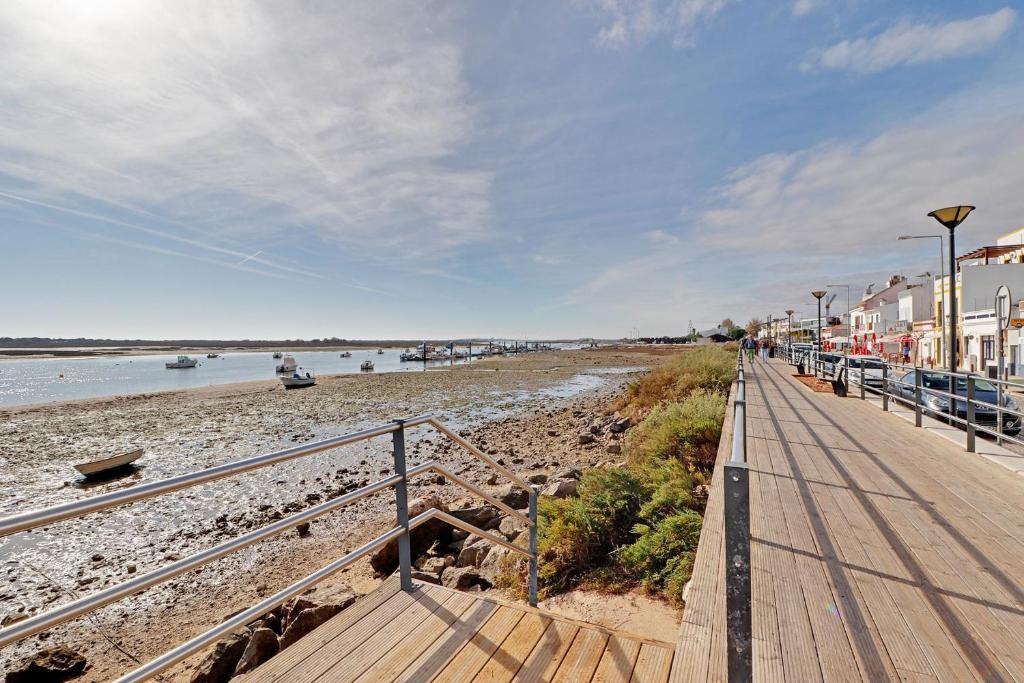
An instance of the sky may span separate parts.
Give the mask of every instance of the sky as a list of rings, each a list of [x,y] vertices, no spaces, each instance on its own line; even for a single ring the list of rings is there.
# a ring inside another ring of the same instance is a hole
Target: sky
[[[209,2],[138,0],[8,0],[0,9],[0,233],[0,284],[6,294],[0,336],[139,338],[556,338],[672,335],[794,309],[812,314],[811,290],[833,283],[852,284],[854,300],[865,284],[899,273],[912,277],[939,269],[937,240],[896,241],[898,234],[939,234],[928,210],[963,203],[979,207],[957,231],[958,255],[1024,225],[1024,47],[1021,4],[1002,1],[780,0],[535,0],[527,2]]]

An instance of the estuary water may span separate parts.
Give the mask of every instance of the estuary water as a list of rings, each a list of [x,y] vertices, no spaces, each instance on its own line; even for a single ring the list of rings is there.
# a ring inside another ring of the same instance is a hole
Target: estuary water
[[[239,382],[275,378],[275,366],[282,361],[273,359],[270,351],[226,353],[217,358],[207,359],[204,354],[191,356],[199,360],[198,367],[186,369],[165,369],[165,362],[176,360],[177,354],[164,354],[75,358],[0,360],[0,406],[6,407],[47,402],[184,389]],[[366,360],[371,360],[375,367],[374,372],[411,372],[449,365],[452,361],[404,362],[400,360],[401,348],[385,348],[382,355],[374,349],[353,350],[351,358],[341,358],[339,351],[302,351],[291,353],[300,367],[314,370],[318,375],[360,373],[359,365]],[[469,359],[458,359],[455,364],[467,363]]]

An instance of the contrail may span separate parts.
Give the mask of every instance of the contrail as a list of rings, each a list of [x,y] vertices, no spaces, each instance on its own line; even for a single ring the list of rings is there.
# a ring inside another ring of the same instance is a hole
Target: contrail
[[[244,258],[236,264],[235,263],[236,267],[241,265],[254,258],[258,256],[262,253],[262,250],[258,250],[258,251]]]

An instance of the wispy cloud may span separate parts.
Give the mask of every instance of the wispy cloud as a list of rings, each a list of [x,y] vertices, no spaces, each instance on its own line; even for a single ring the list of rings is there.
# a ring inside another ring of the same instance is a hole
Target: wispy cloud
[[[541,265],[550,266],[557,266],[563,263],[562,259],[551,255],[534,253],[530,257],[533,262]]]
[[[664,230],[660,229],[648,232],[644,236],[646,240],[654,244],[670,245],[679,244],[681,240],[679,237]]]
[[[675,47],[690,47],[695,43],[697,31],[733,0],[575,0],[577,4],[587,8],[601,19],[603,24],[596,38],[597,45],[616,49],[645,43],[660,36],[670,36]]]
[[[199,1],[124,3],[67,1],[6,3],[0,9],[0,57],[7,68],[0,84],[0,174],[50,200],[78,204],[81,198],[99,197],[189,224],[221,239],[307,234],[378,259],[409,259],[409,250],[383,248],[379,245],[415,245],[415,257],[443,257],[452,249],[488,236],[492,172],[452,162],[453,154],[472,136],[474,111],[463,79],[461,49],[446,34],[450,14],[413,3],[383,6],[370,2],[327,4],[314,13],[288,3],[211,4]]]
[[[937,24],[919,24],[903,21],[875,36],[844,40],[809,56],[801,65],[801,70],[810,71],[819,69],[846,70],[862,74],[871,74],[901,65],[923,64],[982,53],[1006,36],[1015,22],[1017,14],[1012,8],[1006,7],[995,12],[967,19]]]
[[[799,17],[807,14],[826,5],[829,0],[794,0],[791,6],[791,12],[794,16]]]

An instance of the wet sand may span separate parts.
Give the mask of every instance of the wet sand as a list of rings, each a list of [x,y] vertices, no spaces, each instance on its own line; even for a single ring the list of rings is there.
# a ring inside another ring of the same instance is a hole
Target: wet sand
[[[520,473],[546,472],[617,459],[599,446],[579,446],[577,434],[639,368],[657,363],[660,357],[637,350],[606,350],[528,354],[419,373],[325,377],[313,388],[287,393],[273,380],[189,390],[0,410],[0,472],[9,483],[0,499],[0,514],[9,514],[120,488],[360,429],[404,416],[433,412]],[[117,509],[0,540],[0,618],[19,609],[31,614],[121,581],[338,494],[343,487],[373,481],[391,473],[390,438],[384,437]],[[311,536],[299,539],[294,531],[262,543],[104,609],[0,652],[0,671],[29,651],[62,642],[84,654],[92,665],[80,681],[108,680],[155,656],[361,544],[393,525],[393,494],[384,492],[313,522]],[[481,485],[492,471],[425,427],[409,431],[407,446],[410,464],[435,459]],[[91,487],[83,486],[70,464],[98,454],[143,446],[147,454],[131,476]],[[460,489],[423,477],[411,485],[410,496],[436,493],[448,502],[467,497]],[[377,584],[363,561],[333,579],[364,593]],[[187,680],[196,657],[163,676],[164,680]]]

